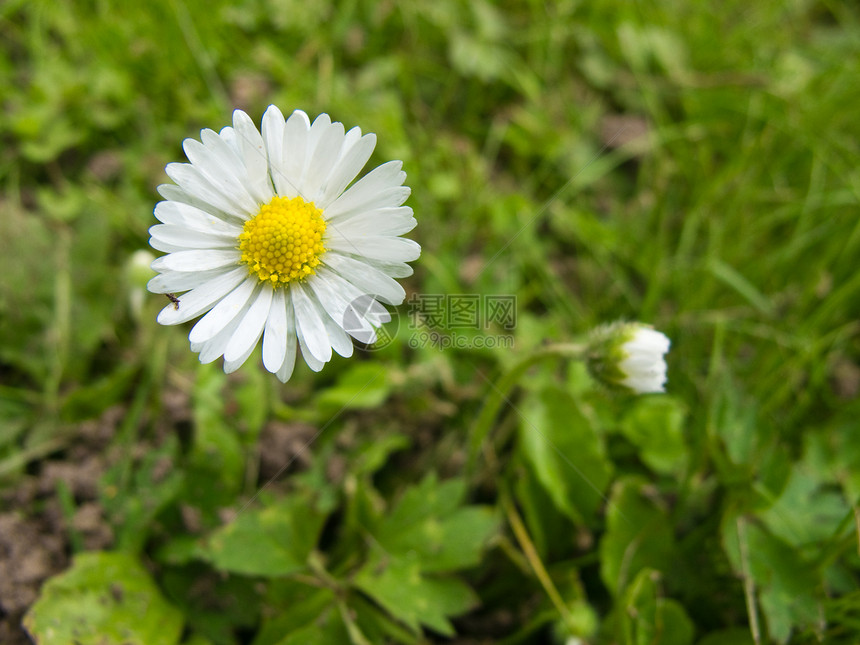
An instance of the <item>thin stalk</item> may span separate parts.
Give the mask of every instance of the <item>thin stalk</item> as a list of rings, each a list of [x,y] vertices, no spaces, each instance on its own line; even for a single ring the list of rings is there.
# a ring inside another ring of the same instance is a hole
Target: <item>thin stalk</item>
[[[567,625],[573,625],[572,618],[567,607],[547,571],[533,543],[523,522],[509,498],[505,494],[502,498],[502,504],[509,523],[528,563],[549,598]]]
[[[476,465],[478,455],[481,451],[484,442],[491,430],[494,422],[503,404],[507,402],[510,394],[529,368],[542,360],[562,358],[581,360],[585,357],[585,345],[569,344],[549,345],[524,358],[506,373],[496,383],[491,383],[491,387],[484,404],[471,430],[469,454],[467,465],[467,473],[473,473]]]

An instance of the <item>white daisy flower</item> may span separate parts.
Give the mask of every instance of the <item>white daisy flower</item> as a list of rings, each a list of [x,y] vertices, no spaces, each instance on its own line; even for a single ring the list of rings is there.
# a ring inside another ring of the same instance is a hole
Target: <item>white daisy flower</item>
[[[398,305],[406,294],[396,279],[411,275],[412,269],[405,263],[419,258],[420,245],[401,236],[417,225],[411,208],[403,205],[410,193],[400,161],[389,161],[350,185],[370,157],[376,142],[375,134],[363,134],[357,127],[345,132],[343,125],[322,114],[311,123],[306,113],[297,110],[286,120],[276,106],[270,106],[263,116],[261,133],[244,111],[233,112],[233,125],[220,131],[202,130],[200,140],[186,139],[182,145],[190,163],[170,163],[165,171],[175,183],[158,187],[162,198],[153,212],[161,223],[150,228],[152,248],[168,253],[151,263],[159,274],[147,284],[151,292],[168,294],[172,301],[157,315],[159,324],[175,325],[203,315],[189,333],[191,348],[204,364],[223,356],[225,373],[234,371],[246,361],[262,335],[263,365],[285,383],[292,374],[298,349],[311,370],[319,371],[335,352],[348,358],[354,350],[350,336],[364,343],[374,343],[377,329],[391,318],[382,303]]]
[[[587,354],[587,364],[592,375],[605,384],[637,393],[663,392],[667,377],[667,365],[663,356],[669,351],[671,342],[667,336],[647,325],[640,323],[616,323],[598,328],[592,335]]]

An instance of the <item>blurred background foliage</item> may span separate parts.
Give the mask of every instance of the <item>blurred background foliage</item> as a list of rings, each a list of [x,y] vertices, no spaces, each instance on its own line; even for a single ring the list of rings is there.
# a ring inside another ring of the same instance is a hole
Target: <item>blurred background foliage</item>
[[[0,641],[25,642],[17,626],[22,619],[36,643],[411,643],[856,643],[860,637],[860,589],[856,516],[860,482],[860,343],[858,339],[860,219],[860,10],[847,1],[512,1],[154,0],[150,2],[7,0],[0,5],[0,485],[5,582],[0,585]],[[370,165],[403,159],[423,253],[406,285],[411,294],[516,294],[518,315],[513,349],[491,347],[501,329],[457,330],[474,348],[412,347],[417,332],[404,304],[390,346],[336,360],[318,375],[302,367],[285,387],[261,369],[258,356],[229,378],[188,351],[186,329],[157,327],[154,318],[164,299],[147,293],[130,257],[146,244],[165,163],[182,159],[181,140],[227,124],[238,106],[258,121],[269,103],[360,126],[380,138]],[[596,388],[580,365],[548,360],[530,369],[476,451],[469,453],[478,411],[496,395],[497,379],[546,342],[577,340],[595,324],[623,318],[649,322],[671,336],[669,395],[631,399]]]

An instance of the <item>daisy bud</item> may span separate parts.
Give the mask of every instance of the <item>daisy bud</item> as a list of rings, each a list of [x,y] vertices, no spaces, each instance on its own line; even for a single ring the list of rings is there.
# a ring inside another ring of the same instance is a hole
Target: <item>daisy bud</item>
[[[155,274],[150,266],[155,257],[150,252],[141,249],[132,253],[126,263],[126,281],[128,289],[129,306],[135,318],[140,318],[143,306],[147,283]]]
[[[619,388],[639,394],[644,393],[663,392],[667,377],[667,367],[664,357],[670,346],[670,339],[662,333],[643,323],[614,323],[596,329],[589,344],[587,354],[587,366],[593,377],[611,387]]]

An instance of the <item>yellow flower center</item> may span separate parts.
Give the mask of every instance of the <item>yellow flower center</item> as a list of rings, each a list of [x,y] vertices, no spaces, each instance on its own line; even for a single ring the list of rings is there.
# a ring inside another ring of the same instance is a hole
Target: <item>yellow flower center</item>
[[[320,210],[300,197],[290,198],[275,196],[269,203],[262,206],[257,214],[245,223],[239,238],[239,249],[242,253],[241,262],[247,264],[250,272],[255,275],[263,282],[268,281],[274,286],[284,286],[293,281],[302,280],[315,273],[314,269],[320,264],[320,257],[325,251],[322,239],[327,226]]]

